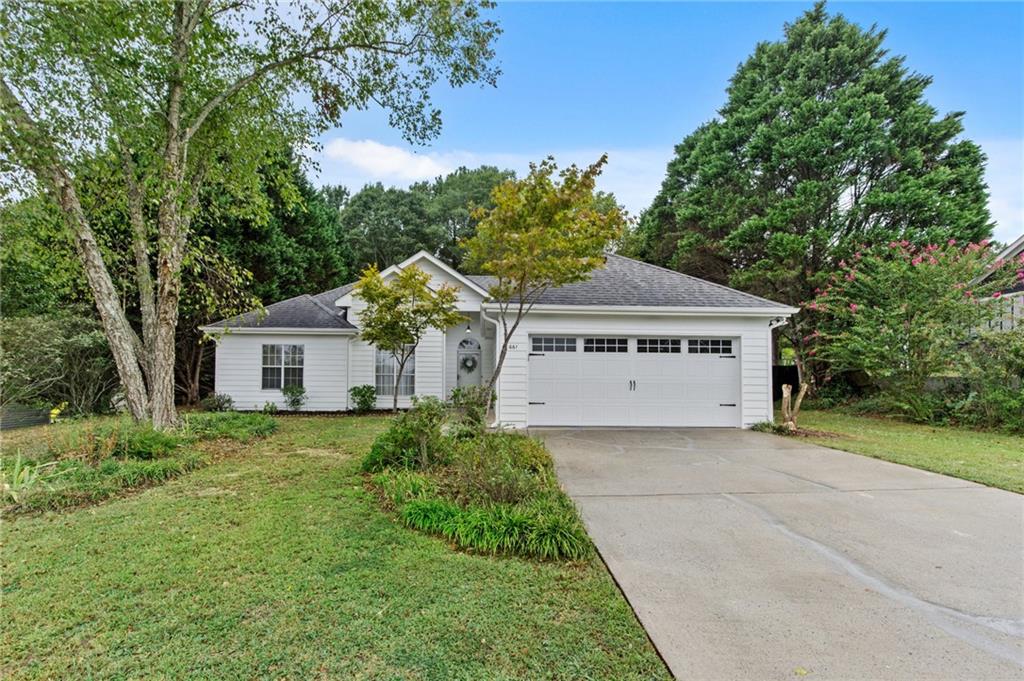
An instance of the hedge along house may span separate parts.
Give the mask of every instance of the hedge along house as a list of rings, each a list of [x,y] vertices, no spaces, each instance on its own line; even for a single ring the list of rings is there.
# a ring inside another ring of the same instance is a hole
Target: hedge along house
[[[524,319],[512,340],[497,387],[496,423],[512,427],[545,426],[689,426],[744,427],[772,419],[771,382],[771,330],[798,310],[723,286],[610,253],[588,281],[547,290]],[[391,407],[395,365],[392,356],[359,339],[358,321],[361,304],[351,284],[315,295],[304,295],[267,306],[264,314],[252,312],[203,327],[216,341],[215,391],[229,395],[238,409],[259,409],[269,401],[283,407],[282,386],[303,384],[308,395],[306,411],[343,411],[351,408],[350,387],[374,384],[381,409]],[[430,330],[418,347],[399,388],[399,406],[409,407],[413,395],[447,397],[455,387],[481,384],[491,377],[500,341],[496,305],[488,300],[489,277],[461,274],[428,253],[421,252],[381,273],[386,278],[413,263],[431,275],[432,284],[451,283],[459,288],[458,309],[468,320],[456,327]]]

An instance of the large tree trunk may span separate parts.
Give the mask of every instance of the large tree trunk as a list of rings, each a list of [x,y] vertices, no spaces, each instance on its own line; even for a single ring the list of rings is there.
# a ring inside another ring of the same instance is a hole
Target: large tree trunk
[[[135,420],[144,420],[148,413],[146,388],[135,344],[137,339],[127,320],[119,301],[118,294],[104,263],[97,243],[69,178],[55,170],[52,183],[65,218],[75,237],[74,241],[96,304],[104,330],[122,382],[128,409]]]
[[[138,339],[128,321],[120,304],[118,294],[103,260],[101,252],[84,212],[71,176],[63,166],[49,138],[41,131],[4,80],[0,77],[0,108],[16,130],[19,155],[40,183],[51,190],[74,240],[75,246],[93,296],[122,384],[128,409],[136,420],[147,419],[148,409],[147,393],[138,355]]]

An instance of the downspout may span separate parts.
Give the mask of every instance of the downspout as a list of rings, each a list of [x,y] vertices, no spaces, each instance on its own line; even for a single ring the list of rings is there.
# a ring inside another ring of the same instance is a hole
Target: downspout
[[[494,325],[495,329],[495,347],[492,359],[492,376],[497,364],[498,355],[497,340],[499,328],[498,320],[488,317],[482,303],[480,309],[481,319]],[[500,375],[495,385],[495,393],[496,397],[495,410],[495,418],[494,422],[490,424],[490,427],[497,427],[500,422],[501,391],[500,390]],[[481,326],[481,334],[483,337],[483,326]]]

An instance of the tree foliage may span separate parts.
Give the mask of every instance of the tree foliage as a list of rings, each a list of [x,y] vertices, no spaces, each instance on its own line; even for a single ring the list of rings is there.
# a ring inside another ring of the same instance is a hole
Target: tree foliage
[[[730,80],[727,101],[716,119],[700,127],[678,145],[660,192],[625,247],[641,258],[794,305],[807,301],[840,259],[849,257],[860,245],[902,240],[921,245],[953,239],[976,242],[991,235],[991,224],[983,175],[985,158],[977,145],[963,138],[962,111],[941,116],[923,97],[931,78],[908,70],[902,57],[890,57],[883,45],[887,33],[874,27],[864,30],[839,15],[829,15],[822,1],[786,28],[783,41],[761,43]],[[798,316],[786,330],[801,357],[806,356],[800,339],[806,334],[806,316]]]
[[[952,240],[945,244],[917,247],[905,240],[862,252],[855,252],[849,261],[841,261],[837,270],[807,307],[818,325],[804,340],[811,354],[818,356],[836,371],[863,370],[884,390],[896,399],[908,405],[924,392],[926,380],[932,376],[958,372],[966,357],[964,350],[970,338],[983,328],[986,321],[999,313],[999,291],[1013,280],[1024,277],[1024,263],[996,263],[986,242],[961,247]]]
[[[351,250],[352,271],[360,271],[371,264],[383,269],[403,260],[419,250],[429,251],[457,269],[461,264],[464,254],[459,242],[469,238],[475,233],[476,223],[473,212],[476,207],[492,207],[491,192],[498,184],[514,177],[514,172],[490,166],[483,166],[473,169],[463,167],[429,182],[416,183],[407,189],[385,187],[379,183],[367,185],[344,202],[341,212],[347,247]]]
[[[608,246],[622,235],[627,220],[618,206],[595,194],[595,182],[607,161],[606,155],[582,171],[574,165],[560,171],[551,157],[538,164],[532,164],[528,176],[518,180],[510,179],[492,189],[493,208],[478,208],[473,215],[478,221],[476,234],[463,243],[471,267],[496,279],[488,291],[490,301],[497,305],[502,328],[502,341],[498,359],[487,389],[492,392],[508,352],[508,345],[523,318],[533,307],[541,295],[550,288],[586,280],[593,269],[604,265],[603,255]]]
[[[406,365],[429,328],[447,329],[465,319],[456,309],[457,289],[446,283],[431,289],[431,276],[413,264],[400,270],[386,281],[374,265],[364,271],[353,292],[366,304],[359,313],[360,335],[363,340],[392,355],[397,363],[393,396],[393,409],[397,411],[399,386]]]
[[[480,15],[487,2],[422,3],[412,0],[381,4],[333,0],[299,5],[227,0],[178,0],[166,3],[106,2],[88,3],[32,1],[0,4],[0,150],[6,179],[23,191],[26,176],[45,188],[59,206],[81,262],[123,384],[127,404],[136,419],[151,418],[158,427],[174,426],[174,357],[182,272],[197,202],[208,181],[232,184],[232,194],[257,193],[257,169],[270,151],[287,146],[300,149],[349,110],[377,104],[389,112],[390,122],[412,141],[427,140],[439,131],[440,115],[429,99],[430,87],[442,77],[453,87],[475,82],[493,83],[497,73],[489,64],[497,27]],[[119,302],[106,260],[82,205],[76,167],[84,156],[103,153],[120,160],[132,234],[128,250],[138,283],[141,333],[131,325]],[[295,104],[308,98],[308,109]]]

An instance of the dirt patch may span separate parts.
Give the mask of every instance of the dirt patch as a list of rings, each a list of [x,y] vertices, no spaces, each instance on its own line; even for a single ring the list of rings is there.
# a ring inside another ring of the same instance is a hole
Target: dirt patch
[[[293,450],[287,454],[298,454],[315,457],[341,459],[346,458],[351,458],[352,454],[341,450],[314,448],[302,448]]]
[[[200,497],[234,496],[238,495],[236,491],[217,487],[207,487],[189,493],[189,496]]]

